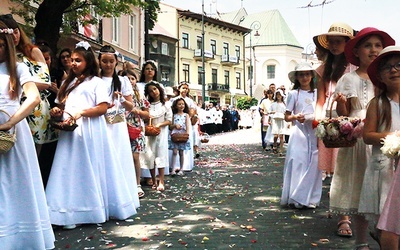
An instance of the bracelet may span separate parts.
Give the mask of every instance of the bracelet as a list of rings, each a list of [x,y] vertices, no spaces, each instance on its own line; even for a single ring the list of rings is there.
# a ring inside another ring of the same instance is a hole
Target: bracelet
[[[126,100],[122,95],[120,98],[120,102],[122,103],[126,102]]]

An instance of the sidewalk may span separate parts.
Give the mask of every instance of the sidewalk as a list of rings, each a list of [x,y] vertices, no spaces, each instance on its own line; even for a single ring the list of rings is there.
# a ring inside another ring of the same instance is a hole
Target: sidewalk
[[[82,226],[70,231],[55,228],[56,238],[56,249],[117,249],[121,250],[136,249],[298,249],[354,249],[354,237],[349,239],[339,237],[335,235],[337,217],[328,215],[328,200],[329,182],[324,182],[321,206],[313,210],[298,210],[283,208],[279,205],[281,190],[284,158],[263,151],[259,142],[260,133],[255,129],[246,129],[211,137],[209,144],[203,144],[200,159],[196,160],[196,168],[182,177],[166,177],[167,188],[165,192],[158,193],[145,186],[146,197],[141,200],[141,206],[137,215],[125,221],[109,221],[103,224]],[[377,244],[369,237],[371,249],[379,249]]]

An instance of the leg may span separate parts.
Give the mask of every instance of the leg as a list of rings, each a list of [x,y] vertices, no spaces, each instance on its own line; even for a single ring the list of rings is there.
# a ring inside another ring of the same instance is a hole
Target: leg
[[[155,175],[156,170],[155,167],[152,169],[150,169],[151,177],[153,183],[152,188],[152,189],[156,189],[157,188],[156,173]]]
[[[178,151],[178,150],[174,148],[172,154],[172,156],[171,165],[173,169],[172,174],[176,174],[177,170],[179,171],[175,166],[176,162],[176,158]]]
[[[277,153],[277,143],[278,135],[275,134],[273,140],[273,152],[276,153]]]
[[[284,141],[284,137],[281,133],[279,136],[280,143],[278,151],[281,157],[283,154],[283,149]]]
[[[369,249],[368,245],[367,234],[368,222],[363,215],[354,215],[353,218],[354,216],[355,228],[354,226],[355,232],[355,242],[356,246],[361,246],[357,248],[359,249]]]
[[[164,181],[164,172],[165,168],[158,168],[159,178],[159,183],[157,189],[157,191],[161,191],[161,192],[165,190],[164,185],[165,184]]]
[[[382,231],[381,234],[380,243],[381,241],[381,249],[384,250],[397,250],[399,246],[399,236],[391,232],[386,231]]]
[[[184,152],[183,150],[179,150],[180,162],[180,169],[178,173],[178,175],[183,175],[183,171],[184,159]]]
[[[137,152],[133,152],[133,157],[135,169],[136,177],[136,182],[138,189],[138,194],[139,198],[145,197],[144,196],[145,194],[142,188],[141,189],[140,181],[141,171],[141,167],[139,159],[139,153]]]

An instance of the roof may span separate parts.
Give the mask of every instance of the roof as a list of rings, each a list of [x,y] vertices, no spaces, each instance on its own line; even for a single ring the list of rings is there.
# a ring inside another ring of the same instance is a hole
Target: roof
[[[237,11],[233,12],[219,15],[223,20],[227,22],[231,22],[241,26],[247,27],[254,30],[251,32],[252,36],[252,46],[273,46],[284,45],[297,47],[302,48],[302,47],[295,37],[284,19],[280,14],[279,10],[270,10],[248,15],[246,15],[247,13],[241,9]],[[249,44],[249,38],[250,37],[246,36],[246,44]],[[258,31],[259,36],[253,36]]]
[[[250,32],[250,29],[242,25],[237,25],[231,22],[226,22],[228,21],[216,19],[208,16],[192,12],[188,10],[181,10],[177,9],[179,15],[184,17],[191,18],[201,21],[204,16],[204,22],[212,24],[221,26],[228,29],[231,29],[235,31],[240,32],[244,34]]]
[[[178,39],[157,23],[156,22],[152,30],[149,30],[149,34],[152,35],[158,35],[170,38],[175,40],[179,40]]]

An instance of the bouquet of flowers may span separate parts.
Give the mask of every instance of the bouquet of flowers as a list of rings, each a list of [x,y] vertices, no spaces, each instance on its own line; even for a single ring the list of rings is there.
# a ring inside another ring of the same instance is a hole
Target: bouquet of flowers
[[[340,117],[330,118],[326,118],[318,121],[314,120],[312,127],[316,129],[315,133],[318,138],[321,138],[327,148],[351,147],[355,145],[358,137],[359,139],[362,135],[363,127],[364,124],[360,118],[354,117],[346,117],[342,116]]]
[[[383,146],[380,148],[382,153],[386,156],[394,159],[399,158],[400,154],[400,131],[396,131],[395,133],[387,135],[386,137],[381,139]]]

